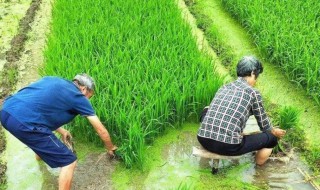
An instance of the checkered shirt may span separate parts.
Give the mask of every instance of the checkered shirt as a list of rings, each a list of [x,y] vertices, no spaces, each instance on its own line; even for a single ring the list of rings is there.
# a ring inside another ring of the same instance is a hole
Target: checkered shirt
[[[242,133],[246,125],[246,123],[250,115],[254,115],[256,119],[261,131],[271,130],[272,127],[269,119],[264,110],[261,96],[259,92],[248,84],[244,78],[240,77],[235,81],[225,85],[219,89],[214,98],[210,104],[208,111],[205,116],[202,122],[198,132],[198,136],[211,139],[222,142],[230,144],[237,144],[241,143],[242,139]]]

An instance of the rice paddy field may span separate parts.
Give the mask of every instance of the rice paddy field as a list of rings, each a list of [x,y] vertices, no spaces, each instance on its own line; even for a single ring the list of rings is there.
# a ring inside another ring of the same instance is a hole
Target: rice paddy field
[[[253,0],[222,0],[225,9],[229,12],[247,29],[260,52],[266,56],[271,62],[281,67],[288,79],[293,81],[305,88],[308,94],[313,97],[315,101],[319,104],[320,92],[320,73],[319,69],[320,63],[318,58],[320,54],[318,50],[320,45],[318,42],[319,31],[319,21],[320,17],[319,12],[320,5],[318,1],[314,0],[300,1],[291,0],[281,1],[275,1],[269,0],[265,1]]]
[[[54,4],[52,26],[45,53],[46,64],[43,70],[43,75],[56,75],[71,79],[76,73],[85,72],[95,78],[97,89],[92,102],[98,115],[111,133],[119,147],[119,152],[127,166],[137,165],[142,167],[145,155],[146,144],[152,142],[155,137],[167,127],[177,123],[184,123],[190,116],[198,114],[202,108],[210,102],[212,96],[222,83],[222,78],[215,71],[212,60],[207,56],[199,52],[187,22],[182,21],[181,14],[174,1],[118,1],[102,0],[89,2],[81,1],[57,0]],[[77,137],[87,141],[101,143],[94,131],[82,120],[77,120],[70,129]]]
[[[213,0],[99,0],[92,1],[78,0],[54,0],[50,2],[39,2],[46,5],[51,12],[49,28],[43,51],[43,64],[39,64],[37,68],[41,76],[52,75],[71,79],[78,73],[87,73],[95,79],[96,87],[95,94],[90,100],[97,114],[109,132],[113,141],[119,148],[116,153],[118,159],[108,160],[101,140],[86,119],[79,117],[65,127],[72,133],[79,162],[74,179],[73,189],[269,189],[319,189],[320,153],[316,118],[320,107],[319,61],[317,35],[319,35],[319,3],[314,0],[301,1]],[[283,126],[289,131],[286,140],[302,151],[291,157],[289,163],[271,161],[263,167],[255,167],[253,155],[244,156],[236,163],[226,161],[220,164],[221,170],[218,175],[213,176],[210,171],[212,163],[194,156],[190,152],[193,145],[197,145],[196,133],[199,126],[198,119],[203,107],[208,105],[218,89],[231,78],[235,78],[234,65],[238,58],[247,54],[257,54],[265,64],[265,73],[260,79],[263,83],[257,86],[261,91],[273,123]],[[33,159],[34,153],[7,134],[7,150],[0,154],[0,189],[57,189],[57,172],[47,168],[46,164],[37,162]],[[23,81],[20,72],[26,70],[20,66],[10,81]],[[277,88],[288,93],[274,101]],[[185,16],[185,12],[192,13],[196,21],[196,26]],[[10,47],[7,37],[2,41],[6,50]],[[7,3],[19,4],[20,1],[4,0],[0,5]],[[36,40],[37,32],[32,31],[28,38]],[[5,53],[1,52],[0,57],[6,68]],[[300,96],[307,102],[301,104],[294,104],[293,99],[301,102]],[[221,73],[217,67],[226,69],[229,74]],[[26,48],[24,55],[33,54],[31,50]],[[210,47],[198,43],[208,40]],[[214,55],[210,54],[206,48],[213,48]],[[206,38],[201,40],[195,30]],[[290,93],[299,88],[304,92]],[[301,124],[298,118],[302,115],[301,121],[311,120]],[[7,179],[2,177],[7,168]],[[28,81],[36,80],[37,76]],[[0,27],[2,17],[0,12]],[[16,22],[13,28],[18,27]]]

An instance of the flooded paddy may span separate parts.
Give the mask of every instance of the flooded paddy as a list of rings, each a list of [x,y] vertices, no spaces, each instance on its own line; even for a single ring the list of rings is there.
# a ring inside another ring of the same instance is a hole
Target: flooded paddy
[[[256,167],[254,159],[254,153],[249,153],[242,156],[241,159],[233,161],[229,160],[220,161],[219,168],[219,172],[216,176],[211,174],[211,170],[213,163],[211,159],[200,158],[192,155],[192,146],[199,146],[196,137],[196,132],[198,128],[198,124],[189,124],[184,125],[183,130],[179,132],[174,139],[168,140],[166,136],[160,138],[159,142],[156,142],[155,146],[161,149],[161,160],[153,159],[155,164],[149,172],[145,174],[143,182],[137,182],[138,187],[145,189],[177,189],[182,184],[187,184],[190,189],[199,189],[203,188],[204,181],[212,182],[209,186],[206,183],[206,189],[221,189],[221,186],[217,186],[213,183],[219,183],[218,180],[226,180],[229,184],[228,180],[237,180],[245,184],[250,184],[259,189],[304,189],[308,190],[315,189],[308,181],[304,181],[306,177],[300,173],[299,169],[312,175],[306,164],[299,159],[298,153],[295,153],[293,157],[287,163],[270,159],[263,167]],[[129,182],[125,183],[129,189],[139,189]],[[224,189],[233,189],[227,185]],[[253,124],[251,119],[251,124],[249,121],[248,126]],[[123,186],[118,189],[125,189]],[[167,142],[162,144],[162,141]]]
[[[166,143],[156,142],[162,144],[159,148],[161,156],[160,160],[153,160],[153,167],[144,175],[143,180],[133,183],[117,184],[117,180],[113,181],[112,174],[115,171],[113,167],[119,163],[117,160],[109,160],[104,153],[100,152],[87,154],[83,160],[78,165],[74,177],[73,189],[173,189],[178,188],[180,184],[187,184],[191,187],[197,189],[197,185],[203,180],[211,180],[215,181],[216,176],[211,174],[212,160],[200,158],[192,155],[192,146],[199,146],[196,137],[196,131],[199,124],[186,124],[183,129],[178,134],[175,139],[167,141],[166,136],[161,137],[159,141],[163,141]],[[254,156],[252,153],[243,156],[240,160],[236,161],[225,160],[220,162],[219,169],[217,176],[226,178],[237,177],[241,181],[248,183],[263,189],[283,189],[310,190],[314,188],[299,171],[299,169],[312,175],[308,168],[299,158],[298,153],[287,163],[282,162],[275,160],[269,160],[263,167],[257,167],[254,163]],[[51,169],[42,162],[36,161],[32,151],[12,137],[8,137],[8,147],[6,153],[8,164],[7,175],[8,189],[56,189],[59,169]],[[141,174],[132,169],[131,177],[134,178]],[[130,169],[121,168],[130,174]],[[119,179],[122,174],[117,174]],[[214,189],[214,186],[207,188]]]
[[[181,184],[185,184],[191,189],[195,189],[205,181],[212,181],[212,186],[207,186],[207,189],[217,189],[214,184],[218,180],[223,178],[231,181],[236,178],[244,183],[252,184],[261,189],[314,189],[309,181],[305,181],[305,177],[299,170],[312,174],[306,165],[302,162],[297,154],[287,163],[270,160],[262,167],[256,167],[254,163],[254,158],[252,154],[245,155],[237,162],[225,161],[220,163],[220,173],[216,176],[211,175],[211,171],[212,161],[192,156],[192,146],[199,145],[196,138],[196,132],[198,128],[198,124],[186,124],[181,131],[177,132],[175,137],[168,141],[166,134],[154,143],[159,145],[153,149],[159,149],[159,157],[153,160],[151,159],[148,164],[153,165],[148,171],[142,172],[140,180],[132,182],[128,179],[126,183],[120,184],[117,178],[134,178],[141,174],[119,166],[120,170],[131,172],[131,176],[123,176],[115,167],[119,162],[116,160],[110,160],[101,152],[92,152],[84,155],[75,172],[74,178],[73,189],[177,189]],[[59,169],[51,169],[42,162],[36,161],[33,152],[7,133],[7,151],[0,156],[7,161],[7,189],[57,189],[57,182]],[[37,69],[42,63],[41,47],[37,43],[29,42],[29,46],[25,52],[24,57],[21,61],[19,82],[17,86],[22,86],[29,83],[38,78]],[[0,51],[0,62],[5,62],[5,56],[4,51],[10,47],[6,44],[5,48]],[[44,34],[46,26],[36,29]],[[32,51],[33,46],[38,51]],[[37,32],[32,35],[37,36]],[[114,173],[117,177],[112,177]],[[226,189],[231,189],[228,185]],[[8,42],[9,40],[2,38]],[[41,40],[45,39],[43,36]]]

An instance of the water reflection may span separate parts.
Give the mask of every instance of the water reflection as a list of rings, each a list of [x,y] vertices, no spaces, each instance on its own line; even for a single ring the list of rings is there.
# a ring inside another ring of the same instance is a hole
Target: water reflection
[[[58,178],[60,170],[61,169],[53,169],[51,168],[42,161],[39,161],[39,167],[43,177],[42,190],[57,190],[58,188]]]
[[[283,189],[302,190],[300,189],[308,190],[314,189],[310,183],[303,182],[304,176],[299,172],[298,168],[309,173],[310,173],[306,165],[302,163],[296,154],[293,159],[286,164],[282,162],[269,160],[265,165],[261,166],[257,166],[253,164],[248,169],[243,171],[242,175],[245,182],[249,182],[254,184],[262,188],[275,189]]]
[[[149,174],[146,185],[146,189],[151,189],[161,187],[171,188],[176,187],[179,181],[187,180],[189,177],[196,178],[198,177],[201,170],[210,170],[214,163],[209,159],[196,157],[192,155],[192,146],[200,146],[193,132],[184,132],[177,137],[179,141],[168,144],[170,145],[163,152],[163,157],[166,160],[164,164],[160,166],[156,171],[153,171]],[[219,168],[227,167],[231,165],[245,164],[249,165],[240,173],[244,182],[252,183],[262,189],[275,189],[310,190],[315,188],[309,183],[303,182],[304,176],[299,172],[298,168],[309,173],[311,173],[306,165],[301,161],[297,155],[296,155],[287,163],[269,160],[264,166],[255,166],[255,157],[254,153],[249,153],[244,155],[238,160],[221,160],[219,164]]]

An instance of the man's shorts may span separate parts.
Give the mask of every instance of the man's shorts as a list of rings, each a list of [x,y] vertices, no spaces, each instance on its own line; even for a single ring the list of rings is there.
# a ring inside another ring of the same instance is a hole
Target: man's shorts
[[[72,163],[77,159],[70,149],[64,144],[55,136],[51,130],[44,126],[34,126],[26,125],[22,124],[8,113],[2,109],[1,114],[1,123],[3,127],[18,139],[29,147],[45,162],[51,167],[53,168],[66,166]]]

